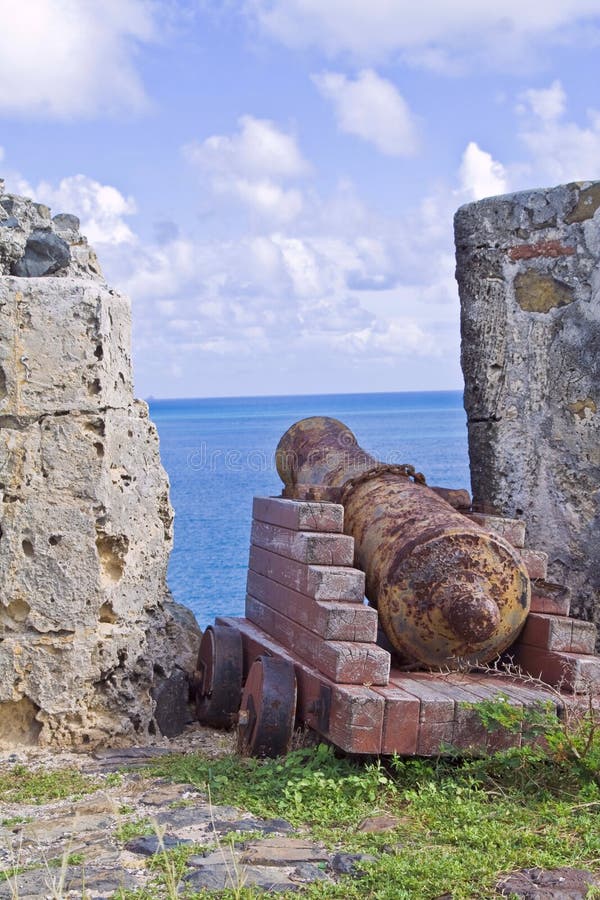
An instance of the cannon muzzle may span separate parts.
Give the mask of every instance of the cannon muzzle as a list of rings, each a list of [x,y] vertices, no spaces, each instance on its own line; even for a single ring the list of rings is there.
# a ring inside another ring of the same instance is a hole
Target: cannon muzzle
[[[377,608],[384,632],[403,663],[430,668],[483,664],[495,658],[513,642],[524,623],[530,604],[530,584],[528,574],[516,551],[503,539],[472,522],[424,484],[424,479],[408,467],[385,465],[360,448],[354,434],[340,421],[326,417],[313,417],[296,422],[282,437],[276,451],[277,470],[286,487],[286,496],[300,499],[310,495],[343,503],[345,510],[345,531],[355,539],[355,564],[365,572],[367,599]]]

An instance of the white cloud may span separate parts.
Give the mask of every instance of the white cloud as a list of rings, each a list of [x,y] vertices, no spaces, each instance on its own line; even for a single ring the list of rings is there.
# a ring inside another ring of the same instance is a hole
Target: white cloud
[[[32,189],[32,195],[38,201],[50,206],[54,213],[63,212],[75,213],[80,219],[83,231],[91,243],[106,244],[132,243],[135,239],[134,234],[123,218],[136,213],[136,206],[132,197],[126,197],[114,186],[106,185],[80,174],[63,178],[56,187],[47,182],[41,182]]]
[[[240,201],[254,214],[276,224],[286,223],[297,217],[304,207],[302,192],[294,187],[285,187],[284,183],[309,175],[310,166],[303,156],[294,137],[280,129],[272,122],[247,115],[239,118],[239,131],[232,135],[214,135],[201,142],[195,141],[184,146],[183,152],[188,161],[206,178],[211,189],[217,195],[231,196],[235,201]]]
[[[101,113],[142,109],[147,103],[143,86],[134,64],[134,54],[138,47],[155,39],[157,31],[154,16],[157,8],[147,0],[104,0],[100,3],[77,0],[28,0],[20,3],[13,0],[0,0],[0,111],[6,115],[67,119],[77,117],[89,118]]]
[[[461,188],[470,200],[478,200],[483,198],[505,193],[508,188],[507,174],[504,166],[493,158],[491,154],[481,149],[476,142],[471,141],[464,152],[459,170],[460,184]]]
[[[565,42],[592,17],[600,15],[600,0],[533,0],[525,4],[520,0],[504,0],[503,4],[483,3],[479,0],[423,0],[419,4],[395,0],[251,0],[245,0],[244,7],[265,32],[290,47],[316,46],[330,55],[349,54],[355,59],[372,62],[402,53],[409,62],[439,70],[445,70],[470,59],[482,63],[521,68],[531,60],[532,52],[542,42]]]
[[[529,89],[521,93],[519,97],[521,102],[517,107],[517,112],[524,114],[530,111],[537,117],[546,121],[550,121],[558,118],[565,112],[567,96],[560,81],[556,80],[548,88],[536,89]]]
[[[333,102],[338,125],[341,131],[355,135],[373,144],[384,154],[394,156],[406,156],[414,154],[418,147],[417,130],[413,116],[406,102],[393,84],[369,68],[360,72],[355,80],[348,79],[341,73],[325,72],[313,78],[322,95]]]
[[[519,137],[529,153],[530,161],[515,167],[515,178],[521,186],[531,186],[532,182],[557,183],[600,178],[600,110],[587,110],[587,125],[580,125],[572,121],[565,121],[566,109],[566,95],[559,81],[555,81],[548,89],[531,89],[521,94],[517,111],[521,118]]]
[[[258,119],[246,114],[239,119],[239,132],[233,136],[221,135],[214,135],[201,142],[192,142],[183,149],[187,158],[203,170],[227,175],[233,173],[251,178],[271,177],[292,178],[307,175],[311,168],[303,157],[294,137],[282,131],[271,121]]]

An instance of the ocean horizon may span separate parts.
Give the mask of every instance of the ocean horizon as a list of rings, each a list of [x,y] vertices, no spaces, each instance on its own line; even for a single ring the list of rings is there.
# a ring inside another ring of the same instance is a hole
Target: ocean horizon
[[[279,495],[282,486],[276,470],[274,455],[279,438],[296,420],[313,415],[329,415],[341,420],[354,432],[360,445],[383,462],[409,463],[424,474],[429,484],[458,488],[470,488],[465,416],[461,391],[402,392],[301,395],[271,395],[247,397],[148,399],[151,417],[157,425],[161,446],[161,457],[171,483],[171,501],[175,511],[175,538],[167,579],[174,599],[192,609],[203,628],[219,615],[243,616],[253,496]]]

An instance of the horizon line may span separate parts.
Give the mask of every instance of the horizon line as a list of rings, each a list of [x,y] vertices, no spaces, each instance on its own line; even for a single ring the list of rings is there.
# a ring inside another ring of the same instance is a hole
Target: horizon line
[[[206,400],[239,400],[295,398],[357,396],[361,397],[370,396],[412,395],[431,394],[443,394],[464,393],[464,388],[459,388],[447,389],[435,389],[400,391],[349,391],[341,392],[282,394],[231,395],[180,397],[160,397],[150,394],[140,398],[146,402],[168,402],[185,400],[189,401]]]

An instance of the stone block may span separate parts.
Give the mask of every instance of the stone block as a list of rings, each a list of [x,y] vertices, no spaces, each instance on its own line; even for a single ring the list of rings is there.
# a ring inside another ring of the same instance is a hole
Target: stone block
[[[316,531],[336,533],[343,533],[343,505],[323,502],[309,502],[290,500],[281,498],[255,497],[253,504],[253,515],[254,519],[274,525],[298,531]]]
[[[340,566],[352,566],[354,555],[354,541],[352,537],[341,534],[318,532],[295,531],[255,520],[252,525],[251,536],[252,544],[290,559],[309,564]]]
[[[248,594],[286,616],[314,633],[327,640],[374,642],[377,638],[378,622],[377,611],[371,607],[354,602],[314,600],[249,570],[247,582]]]
[[[68,412],[99,412],[107,407],[126,408],[133,401],[130,353],[130,310],[128,300],[101,283],[77,278],[6,278],[0,280],[0,415],[27,419]]]
[[[487,199],[461,208],[455,216],[457,275],[461,300],[462,354],[474,505],[525,521],[529,543],[548,552],[549,579],[570,587],[576,615],[600,623],[600,567],[597,560],[600,507],[598,488],[600,481],[600,313],[598,268],[600,257],[600,183],[582,182]]]
[[[532,581],[537,579],[546,580],[548,572],[548,554],[542,551],[529,549],[519,549],[519,554],[525,565],[529,576]]]
[[[256,547],[251,547],[250,551],[249,568],[254,571],[302,594],[317,600],[340,600],[363,603],[365,594],[365,574],[357,569],[342,567],[308,565],[284,558],[269,551]]]
[[[0,186],[0,696],[0,748],[5,749],[24,743],[69,747],[142,743],[160,727],[172,734],[185,725],[183,710],[177,706],[186,670],[194,667],[200,632],[191,613],[172,602],[166,583],[166,570],[172,542],[172,518],[167,477],[160,463],[157,434],[145,404],[133,399],[130,358],[130,310],[128,301],[105,285],[93,263],[93,254],[79,235],[77,218],[63,215],[51,221],[49,210],[22,198],[3,194]],[[178,697],[166,689],[179,684]]]
[[[489,515],[482,513],[471,513],[467,517],[487,530],[494,532],[502,537],[515,548],[523,548],[525,545],[525,523],[521,520],[511,519],[504,517]]]

